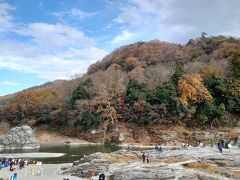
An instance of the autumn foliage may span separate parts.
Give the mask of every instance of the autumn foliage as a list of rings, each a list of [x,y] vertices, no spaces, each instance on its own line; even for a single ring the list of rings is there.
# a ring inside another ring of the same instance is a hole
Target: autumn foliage
[[[178,84],[178,88],[180,96],[180,101],[185,105],[186,105],[191,102],[191,103],[196,104],[196,103],[209,102],[213,100],[213,99],[209,91],[204,87],[203,80],[202,76],[199,74],[186,74],[179,80]]]
[[[69,127],[77,129],[77,132],[97,128],[104,129],[104,133],[108,131],[108,127],[119,121],[129,122],[142,125],[153,124],[168,124],[193,122],[197,125],[210,124],[213,122],[227,122],[228,115],[239,116],[240,112],[240,85],[239,81],[240,73],[240,40],[232,37],[217,36],[212,38],[205,35],[194,40],[192,39],[185,45],[163,42],[156,40],[148,42],[139,42],[118,48],[101,60],[90,66],[86,75],[78,75],[69,81],[57,81],[45,84],[44,86],[35,87],[6,97],[0,97],[0,116],[4,121],[15,122],[12,124],[28,123],[34,126]]]

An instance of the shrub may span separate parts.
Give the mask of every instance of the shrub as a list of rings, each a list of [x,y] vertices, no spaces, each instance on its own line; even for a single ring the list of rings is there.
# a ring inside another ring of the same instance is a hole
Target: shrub
[[[140,100],[146,100],[147,97],[149,93],[151,93],[150,89],[148,88],[146,84],[142,84],[138,82],[139,81],[133,79],[129,79],[127,86],[126,95],[126,103],[131,105],[132,104],[137,101]]]
[[[176,87],[177,85],[179,80],[184,74],[184,70],[182,65],[178,64],[177,64],[175,69],[175,73],[171,76],[171,80],[175,85]]]
[[[219,121],[223,120],[226,114],[226,109],[224,104],[222,103],[219,105],[216,104],[212,102],[208,102],[200,105],[198,105],[196,113],[197,117],[201,124],[210,124],[214,119],[221,120]]]
[[[35,125],[46,124],[48,124],[52,122],[53,120],[53,116],[49,113],[46,113],[42,114],[38,117]]]
[[[157,86],[153,93],[149,94],[148,99],[148,101],[152,104],[158,105],[162,109],[165,111],[165,114],[175,115],[176,114],[179,112],[179,106],[177,94],[177,91],[175,87],[172,82],[168,82],[161,85]]]
[[[240,78],[240,53],[235,53],[231,62],[231,68],[232,76],[235,78]]]
[[[73,108],[75,107],[77,101],[80,100],[84,100],[88,99],[88,100],[92,98],[92,95],[85,89],[88,87],[92,85],[92,80],[90,79],[88,79],[83,82],[84,83],[79,84],[79,85],[76,90],[72,93],[72,97],[69,102],[70,107]]]
[[[90,128],[94,128],[100,125],[100,124],[102,120],[101,116],[98,113],[94,112],[92,112],[87,110],[82,113],[81,114],[79,118],[74,122],[74,126],[80,129],[85,130]]]
[[[226,97],[228,92],[228,88],[227,86],[228,82],[227,79],[221,77],[211,76],[204,80],[204,84],[205,86],[210,92],[214,99],[214,101],[218,103],[218,104],[227,102],[226,101]]]

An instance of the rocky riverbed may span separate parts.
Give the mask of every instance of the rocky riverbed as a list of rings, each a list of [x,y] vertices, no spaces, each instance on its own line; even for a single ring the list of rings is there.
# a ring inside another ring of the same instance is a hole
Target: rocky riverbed
[[[75,161],[71,167],[66,167],[62,168],[61,174],[69,174],[80,177],[83,176],[86,178],[98,179],[98,174],[104,172],[108,179],[121,180],[133,180],[137,179],[141,180],[150,179],[240,179],[240,147],[233,147],[230,152],[229,149],[224,149],[221,154],[216,147],[206,147],[202,148],[194,147],[183,148],[179,147],[173,147],[175,148],[167,149],[163,148],[163,153],[156,152],[155,150],[149,150],[143,151],[148,155],[149,163],[142,163],[142,151],[133,151],[121,150],[111,153],[96,153],[86,156],[78,161]]]

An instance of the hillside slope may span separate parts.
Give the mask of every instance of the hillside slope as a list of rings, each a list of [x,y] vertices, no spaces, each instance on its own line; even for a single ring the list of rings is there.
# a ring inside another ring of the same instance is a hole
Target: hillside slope
[[[10,96],[1,97],[0,102],[2,105],[0,113],[1,121],[7,121],[13,125],[17,125],[23,123],[27,123],[38,128],[50,128],[56,130],[61,130],[61,132],[70,135],[77,136],[82,133],[97,128],[104,136],[111,131],[111,127],[115,124],[129,123],[142,126],[155,125],[164,125],[171,126],[174,124],[182,125],[218,127],[222,125],[234,125],[239,121],[240,105],[240,83],[239,79],[240,65],[240,40],[230,37],[219,36],[215,37],[203,37],[191,40],[185,45],[174,44],[155,40],[148,42],[140,42],[118,48],[101,60],[90,66],[87,73],[81,77],[67,81],[57,81],[38,87],[28,89]]]

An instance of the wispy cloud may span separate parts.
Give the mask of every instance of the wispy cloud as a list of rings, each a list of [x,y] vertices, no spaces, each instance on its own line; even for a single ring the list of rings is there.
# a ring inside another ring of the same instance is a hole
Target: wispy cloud
[[[117,35],[112,41],[112,43],[117,44],[124,42],[126,42],[130,40],[134,37],[134,34],[128,31],[129,30],[124,30],[120,33],[122,34]]]
[[[7,36],[1,39],[0,48],[0,68],[9,69],[22,72],[32,73],[45,80],[66,79],[77,73],[85,73],[89,65],[104,57],[108,52],[97,47],[94,39],[88,36],[82,31],[67,24],[39,22],[17,25],[10,13],[13,9],[13,7],[6,3],[0,3],[0,23],[2,22],[7,32],[15,33],[16,37],[17,37],[15,41],[13,40],[9,40]],[[69,11],[69,15],[81,17],[82,18],[93,15],[93,14],[82,13],[74,8],[73,10]],[[5,81],[1,84],[10,85],[17,85],[16,83]],[[24,41],[17,40],[18,39],[24,39]],[[3,28],[1,23],[0,30]]]
[[[64,19],[64,17],[67,17],[65,16],[75,18],[82,19],[94,16],[98,13],[96,12],[86,12],[76,8],[72,8],[72,9],[66,11],[54,12],[53,15],[54,16],[61,19]]]
[[[19,28],[14,31],[20,35],[25,36],[32,38],[34,42],[36,42],[40,44],[48,45],[56,47],[57,46],[63,47],[70,46],[74,46],[83,47],[90,46],[94,44],[94,40],[88,37],[81,31],[73,27],[67,25],[59,24],[39,23],[31,23],[23,27]]]
[[[21,84],[17,82],[7,81],[2,81],[0,84],[4,85],[13,86],[17,86]]]
[[[13,27],[14,23],[13,22],[13,18],[10,14],[11,11],[14,10],[14,7],[11,5],[7,3],[1,3],[0,1],[0,31],[4,31],[12,27]]]
[[[107,52],[93,46],[85,48],[71,48],[66,50],[62,49],[55,49],[55,51],[50,51],[39,46],[33,45],[31,43],[27,44],[16,42],[6,42],[0,45],[0,68],[4,68],[18,71],[31,73],[35,74],[41,78],[47,80],[64,79],[68,79],[72,75],[78,73],[85,73],[89,65],[95,62],[106,55]]]

